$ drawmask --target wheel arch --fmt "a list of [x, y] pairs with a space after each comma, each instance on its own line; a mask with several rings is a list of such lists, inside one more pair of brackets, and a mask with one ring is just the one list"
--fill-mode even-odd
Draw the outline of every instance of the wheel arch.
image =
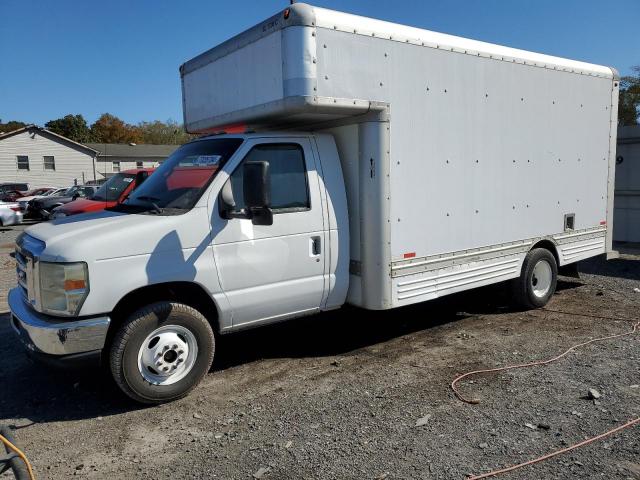
[[111, 323], [105, 344], [105, 348], [109, 347], [118, 328], [128, 316], [140, 308], [155, 302], [164, 301], [173, 301], [187, 305], [196, 309], [208, 320], [214, 332], [218, 333], [220, 329], [219, 318], [219, 308], [215, 301], [201, 285], [191, 282], [182, 281], [180, 282], [170, 282], [148, 285], [129, 292], [119, 300], [112, 312]]
[[531, 247], [529, 251], [531, 251], [537, 248], [542, 248], [547, 250], [551, 252], [555, 259], [557, 268], [560, 268], [560, 260], [559, 255], [556, 244], [555, 245], [554, 241], [548, 238], [545, 238], [538, 241]]

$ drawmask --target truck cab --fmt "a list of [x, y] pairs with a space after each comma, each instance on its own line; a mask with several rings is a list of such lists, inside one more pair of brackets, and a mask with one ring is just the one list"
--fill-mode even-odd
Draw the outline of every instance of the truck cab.
[[348, 285], [348, 230], [345, 190], [335, 143], [328, 134], [289, 133], [222, 135], [202, 138], [180, 147], [123, 203], [79, 221], [84, 216], [59, 219], [32, 227], [17, 241], [18, 285], [9, 295], [14, 327], [31, 354], [61, 363], [94, 360], [110, 362], [116, 379], [126, 393], [142, 402], [166, 401], [184, 394], [210, 368], [216, 334], [338, 307], [344, 303]]

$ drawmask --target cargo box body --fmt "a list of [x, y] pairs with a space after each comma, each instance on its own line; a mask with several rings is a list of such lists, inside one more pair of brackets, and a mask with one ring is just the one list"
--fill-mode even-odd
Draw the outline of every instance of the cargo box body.
[[335, 139], [342, 164], [349, 209], [350, 255], [349, 303], [382, 310], [518, 277], [525, 254], [541, 241], [553, 251], [560, 266], [611, 251], [618, 80], [617, 72], [609, 68], [508, 48], [295, 3], [291, 8], [181, 66], [185, 126], [192, 132], [215, 132], [231, 126], [258, 129], [290, 129], [331, 133]]

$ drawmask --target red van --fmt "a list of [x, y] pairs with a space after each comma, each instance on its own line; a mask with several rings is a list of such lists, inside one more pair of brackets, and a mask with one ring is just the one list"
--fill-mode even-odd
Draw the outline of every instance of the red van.
[[80, 198], [54, 209], [52, 215], [52, 219], [60, 218], [78, 214], [99, 211], [116, 205], [124, 201], [131, 192], [145, 181], [155, 170], [154, 168], [148, 168], [144, 169], [137, 169], [127, 170], [116, 174], [111, 177], [104, 183], [100, 187], [94, 195], [88, 198]]

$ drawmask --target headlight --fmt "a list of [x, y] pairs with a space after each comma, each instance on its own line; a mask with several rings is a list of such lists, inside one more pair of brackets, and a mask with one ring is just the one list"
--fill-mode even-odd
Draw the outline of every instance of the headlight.
[[54, 211], [52, 215], [52, 219], [56, 219], [66, 217], [67, 215], [63, 212], [58, 212]]
[[42, 311], [56, 315], [74, 316], [78, 313], [89, 292], [89, 284], [87, 264], [83, 262], [69, 263], [57, 263], [39, 262], [40, 295]]

